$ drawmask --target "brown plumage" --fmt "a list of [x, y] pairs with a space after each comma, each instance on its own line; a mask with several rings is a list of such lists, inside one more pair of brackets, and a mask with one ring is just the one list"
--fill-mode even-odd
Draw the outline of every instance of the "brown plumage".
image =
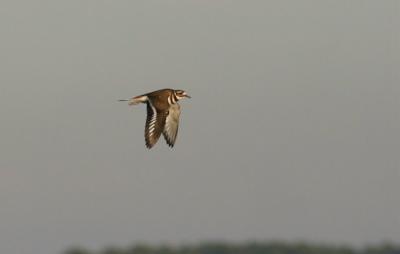
[[145, 143], [147, 148], [152, 148], [157, 142], [162, 133], [167, 143], [170, 147], [174, 146], [176, 139], [178, 130], [180, 113], [180, 105], [176, 102], [185, 97], [190, 98], [183, 90], [163, 89], [152, 92], [131, 98], [130, 100], [119, 100], [122, 101], [129, 101], [129, 105], [136, 105], [140, 103], [147, 103], [147, 115], [145, 129]]

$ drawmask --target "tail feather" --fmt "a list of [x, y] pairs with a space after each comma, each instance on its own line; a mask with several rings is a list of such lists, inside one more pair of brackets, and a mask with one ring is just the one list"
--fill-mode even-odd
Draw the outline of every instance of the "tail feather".
[[141, 96], [137, 96], [130, 99], [128, 103], [130, 105], [136, 105], [140, 103], [145, 103], [148, 99], [148, 97], [144, 95], [139, 95]]

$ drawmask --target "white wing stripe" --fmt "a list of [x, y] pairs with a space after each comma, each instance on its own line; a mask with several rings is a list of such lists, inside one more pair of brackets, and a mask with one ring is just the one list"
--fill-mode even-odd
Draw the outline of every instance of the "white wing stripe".
[[153, 114], [151, 119], [149, 123], [149, 134], [152, 135], [155, 129], [155, 125], [157, 118], [157, 112], [155, 108], [149, 100], [149, 104], [152, 110], [152, 112]]

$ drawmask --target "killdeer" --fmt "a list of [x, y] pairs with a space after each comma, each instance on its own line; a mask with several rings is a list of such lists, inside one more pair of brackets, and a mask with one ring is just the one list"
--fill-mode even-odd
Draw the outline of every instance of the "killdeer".
[[156, 143], [162, 133], [167, 143], [170, 147], [174, 146], [177, 136], [180, 113], [180, 105], [176, 102], [186, 97], [191, 98], [184, 90], [162, 89], [138, 96], [132, 98], [127, 100], [118, 100], [121, 101], [128, 101], [130, 105], [136, 105], [142, 103], [147, 103], [147, 117], [145, 127], [145, 143], [147, 148], [152, 148]]

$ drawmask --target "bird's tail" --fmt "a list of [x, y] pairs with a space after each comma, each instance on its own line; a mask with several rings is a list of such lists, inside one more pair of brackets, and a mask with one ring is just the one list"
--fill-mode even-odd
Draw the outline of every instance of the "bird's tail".
[[118, 101], [128, 101], [128, 104], [131, 105], [136, 105], [140, 103], [145, 103], [148, 99], [148, 97], [144, 95], [139, 95], [141, 96], [137, 96], [130, 99], [122, 99]]

